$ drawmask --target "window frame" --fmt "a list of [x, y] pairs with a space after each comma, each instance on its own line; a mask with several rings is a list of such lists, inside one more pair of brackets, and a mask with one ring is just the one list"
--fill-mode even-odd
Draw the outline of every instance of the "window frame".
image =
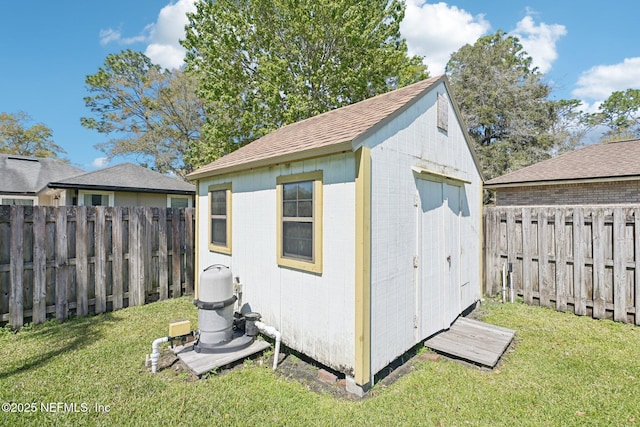
[[[208, 213], [207, 217], [208, 225], [208, 247], [210, 251], [230, 255], [232, 252], [232, 183], [222, 183], [208, 186], [207, 200], [208, 202]], [[213, 229], [212, 224], [213, 215], [211, 211], [212, 206], [212, 192], [226, 190], [226, 213], [224, 216], [226, 223], [226, 245], [221, 245], [213, 243]]]
[[[32, 201], [31, 205], [25, 204], [19, 204], [22, 206], [37, 206], [38, 204], [38, 199], [39, 198], [30, 196], [10, 195], [4, 195], [0, 196], [0, 204], [4, 205], [8, 205], [10, 204], [3, 202], [6, 200], [17, 200]], [[16, 204], [12, 204], [10, 205], [14, 205]]]
[[172, 194], [168, 194], [167, 197], [167, 208], [172, 208], [172, 199], [187, 199], [187, 208], [191, 208], [192, 206], [192, 196], [186, 195]]
[[[78, 190], [78, 206], [88, 206], [84, 204], [84, 197], [87, 195], [93, 195], [108, 196], [108, 204], [105, 206], [114, 207], [114, 192], [103, 191], [91, 190]], [[95, 205], [90, 205], [93, 206]]]
[[[286, 267], [294, 269], [306, 271], [318, 274], [322, 274], [323, 248], [323, 235], [322, 231], [323, 219], [323, 170], [280, 176], [276, 178], [276, 191], [277, 197], [276, 206], [277, 236], [276, 234], [277, 249], [277, 264], [282, 267]], [[311, 260], [286, 256], [283, 255], [284, 243], [284, 229], [285, 217], [283, 217], [283, 203], [284, 199], [283, 188], [284, 184], [310, 181], [313, 183], [312, 209], [312, 215], [311, 219], [312, 225], [312, 256]], [[308, 221], [296, 221], [299, 222], [310, 222]]]

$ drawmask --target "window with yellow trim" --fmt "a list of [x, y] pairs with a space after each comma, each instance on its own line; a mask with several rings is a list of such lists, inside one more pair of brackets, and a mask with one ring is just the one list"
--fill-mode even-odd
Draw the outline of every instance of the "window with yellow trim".
[[322, 171], [313, 172], [279, 177], [277, 181], [278, 209], [278, 264], [282, 266], [319, 273], [322, 271]]
[[216, 252], [231, 254], [231, 183], [225, 184], [216, 185], [208, 187], [209, 195], [209, 249]]

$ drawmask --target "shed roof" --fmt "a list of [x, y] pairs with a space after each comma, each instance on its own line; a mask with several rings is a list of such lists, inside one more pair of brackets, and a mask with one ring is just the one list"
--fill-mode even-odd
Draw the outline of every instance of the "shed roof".
[[72, 166], [58, 159], [52, 158], [38, 158], [4, 154], [0, 154], [0, 193], [9, 194], [35, 195], [47, 186], [50, 181], [63, 179], [85, 173], [83, 170]]
[[556, 183], [569, 183], [573, 181], [587, 181], [616, 180], [635, 178], [640, 180], [640, 138], [631, 140], [616, 141], [594, 144], [535, 164], [490, 180], [485, 183], [486, 188], [497, 188], [511, 186], [519, 186], [540, 185]]
[[195, 186], [191, 184], [130, 163], [123, 163], [114, 166], [49, 183], [49, 188], [70, 188], [99, 190], [143, 192], [179, 194], [195, 194]]
[[284, 159], [288, 161], [298, 160], [315, 155], [325, 155], [353, 149], [352, 142], [361, 138], [400, 112], [432, 87], [445, 80], [444, 74], [420, 81], [411, 85], [389, 92], [294, 123], [284, 126], [189, 174], [188, 178], [193, 179], [274, 164]]

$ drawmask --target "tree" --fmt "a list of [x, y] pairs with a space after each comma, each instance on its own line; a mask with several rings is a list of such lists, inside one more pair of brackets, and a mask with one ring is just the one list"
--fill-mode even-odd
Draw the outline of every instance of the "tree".
[[28, 127], [28, 123], [32, 122], [32, 118], [24, 112], [14, 113], [1, 112], [0, 115], [0, 153], [18, 155], [32, 157], [58, 157], [66, 152], [62, 147], [54, 143], [52, 137], [53, 133], [51, 129], [42, 123], [37, 123], [32, 126]]
[[599, 111], [589, 115], [589, 123], [593, 126], [603, 125], [610, 129], [602, 135], [602, 140], [620, 140], [640, 137], [640, 117], [638, 113], [640, 109], [640, 90], [636, 89], [628, 89], [625, 91], [618, 91], [614, 92], [598, 107]]
[[206, 101], [207, 122], [203, 128], [203, 137], [192, 157], [194, 163], [207, 163], [282, 126], [400, 87], [427, 77], [426, 68], [419, 57], [408, 55], [405, 40], [400, 37], [399, 25], [404, 15], [404, 2], [400, 0], [374, 0], [367, 2], [355, 0], [201, 0], [196, 3], [196, 12], [190, 14], [183, 46], [187, 49], [187, 69], [200, 76], [200, 95]]
[[548, 100], [551, 88], [542, 81], [543, 76], [537, 69], [532, 67], [532, 60], [523, 49], [517, 38], [498, 30], [495, 34], [479, 38], [474, 45], [466, 45], [452, 55], [446, 67], [446, 71], [470, 134], [474, 141], [486, 178], [492, 178], [548, 158], [552, 148], [568, 135], [558, 131], [558, 111], [572, 106], [569, 111], [575, 109], [574, 101], [564, 104]]
[[111, 137], [108, 141], [96, 146], [110, 158], [128, 155], [137, 155], [141, 163], [161, 173], [171, 173], [183, 177], [194, 168], [184, 158], [191, 144], [199, 140], [204, 117], [203, 103], [195, 94], [197, 83], [194, 76], [179, 70], [173, 71], [163, 70], [142, 53], [127, 50], [117, 54], [109, 55], [97, 73], [86, 77], [87, 90], [93, 95], [85, 97], [85, 104], [94, 113], [96, 117], [82, 117], [82, 125]]

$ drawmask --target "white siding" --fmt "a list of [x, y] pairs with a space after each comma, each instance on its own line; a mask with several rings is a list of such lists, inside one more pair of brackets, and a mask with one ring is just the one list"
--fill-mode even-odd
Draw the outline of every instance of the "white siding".
[[[460, 304], [462, 310], [480, 298], [480, 276], [480, 178], [458, 121], [450, 104], [449, 124], [447, 133], [437, 128], [437, 94], [445, 92], [445, 85], [441, 84], [429, 92], [394, 120], [379, 129], [363, 142], [371, 148], [372, 164], [372, 292], [371, 324], [372, 374], [377, 372], [425, 337], [428, 330], [414, 327], [415, 320], [419, 325], [422, 319], [413, 319], [419, 312], [419, 296], [422, 292], [417, 288], [413, 259], [418, 254], [417, 217], [417, 176], [411, 169], [415, 166], [471, 182], [464, 185], [463, 208], [467, 212], [461, 216], [460, 239], [464, 252], [461, 259], [461, 280], [469, 283], [460, 291], [464, 294]], [[428, 265], [420, 259], [420, 266]]]
[[[234, 277], [238, 276], [243, 286], [242, 304], [248, 304], [244, 308], [261, 313], [264, 322], [277, 328], [282, 334], [284, 344], [338, 370], [349, 372], [353, 369], [355, 345], [354, 341], [355, 215], [355, 156], [351, 153], [260, 169], [199, 181], [199, 213], [200, 218], [199, 265], [201, 270], [212, 264], [219, 263], [230, 266]], [[314, 171], [323, 169], [323, 273], [319, 275], [277, 266], [276, 259], [276, 180], [278, 176]], [[226, 182], [232, 182], [232, 256], [210, 252], [207, 245], [208, 227], [208, 207], [207, 186]]]

